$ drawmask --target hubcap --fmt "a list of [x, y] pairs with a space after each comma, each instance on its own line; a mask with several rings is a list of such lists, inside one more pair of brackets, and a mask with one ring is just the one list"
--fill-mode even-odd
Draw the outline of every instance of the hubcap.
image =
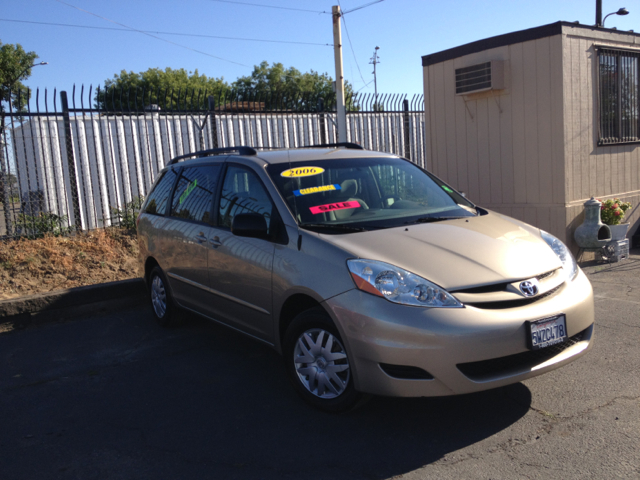
[[308, 391], [320, 398], [329, 399], [337, 397], [343, 393], [348, 384], [350, 376], [350, 369], [345, 349], [340, 340], [324, 329], [313, 329], [305, 332], [298, 338], [294, 352], [294, 363], [297, 374], [301, 382]]
[[151, 290], [151, 299], [153, 308], [156, 315], [160, 318], [164, 317], [167, 309], [167, 304], [166, 293], [164, 285], [161, 278], [157, 275], [155, 275], [152, 281]]

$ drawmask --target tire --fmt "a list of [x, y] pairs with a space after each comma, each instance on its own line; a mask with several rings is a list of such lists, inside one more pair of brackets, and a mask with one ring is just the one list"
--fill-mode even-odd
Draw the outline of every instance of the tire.
[[149, 298], [153, 313], [156, 320], [159, 325], [165, 327], [174, 326], [180, 323], [180, 313], [174, 302], [170, 292], [166, 277], [160, 267], [156, 266], [152, 270], [149, 276]]
[[304, 312], [295, 317], [285, 334], [283, 345], [285, 365], [288, 375], [299, 395], [309, 404], [325, 412], [338, 413], [351, 409], [356, 406], [363, 396], [355, 390], [349, 355], [337, 329], [330, 318], [323, 309], [318, 307]]

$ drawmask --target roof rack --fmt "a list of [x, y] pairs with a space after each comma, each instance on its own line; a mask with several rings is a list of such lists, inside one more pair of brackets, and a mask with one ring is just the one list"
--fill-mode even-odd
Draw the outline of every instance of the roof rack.
[[364, 147], [358, 144], [350, 142], [342, 142], [338, 143], [334, 143], [314, 145], [296, 147], [299, 148], [312, 148], [333, 147], [344, 147], [349, 149], [353, 149], [364, 150]]
[[190, 158], [203, 157], [211, 155], [215, 155], [225, 153], [236, 152], [240, 155], [244, 155], [251, 156], [257, 155], [257, 152], [254, 148], [245, 146], [238, 146], [234, 147], [228, 147], [205, 150], [194, 152], [176, 157], [171, 160], [168, 165], [172, 165], [182, 160]]
[[292, 150], [310, 148], [315, 148], [338, 147], [343, 147], [352, 149], [365, 150], [362, 146], [358, 144], [350, 142], [342, 142], [340, 143], [321, 144], [315, 145], [309, 145], [293, 147], [271, 146], [264, 146], [254, 147], [258, 150]]

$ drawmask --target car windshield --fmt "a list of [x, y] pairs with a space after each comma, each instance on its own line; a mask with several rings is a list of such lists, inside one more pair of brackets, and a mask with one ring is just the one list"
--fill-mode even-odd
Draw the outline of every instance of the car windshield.
[[474, 205], [441, 181], [408, 161], [392, 157], [360, 158], [298, 162], [269, 165], [267, 171], [301, 227], [328, 233], [347, 233], [473, 216], [477, 214]]

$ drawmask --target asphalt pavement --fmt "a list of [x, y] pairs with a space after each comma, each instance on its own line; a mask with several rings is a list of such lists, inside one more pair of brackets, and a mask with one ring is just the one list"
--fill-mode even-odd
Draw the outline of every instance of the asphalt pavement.
[[296, 395], [285, 376], [281, 358], [267, 346], [193, 315], [180, 328], [164, 329], [155, 324], [147, 304], [83, 314], [77, 318], [0, 334], [0, 479], [228, 479], [417, 479], [640, 478], [640, 254], [619, 264], [585, 267], [596, 294], [596, 333], [594, 347], [586, 356], [554, 372], [511, 386], [481, 393], [454, 397], [406, 399], [375, 397], [359, 409], [342, 415], [323, 414], [305, 405]]

